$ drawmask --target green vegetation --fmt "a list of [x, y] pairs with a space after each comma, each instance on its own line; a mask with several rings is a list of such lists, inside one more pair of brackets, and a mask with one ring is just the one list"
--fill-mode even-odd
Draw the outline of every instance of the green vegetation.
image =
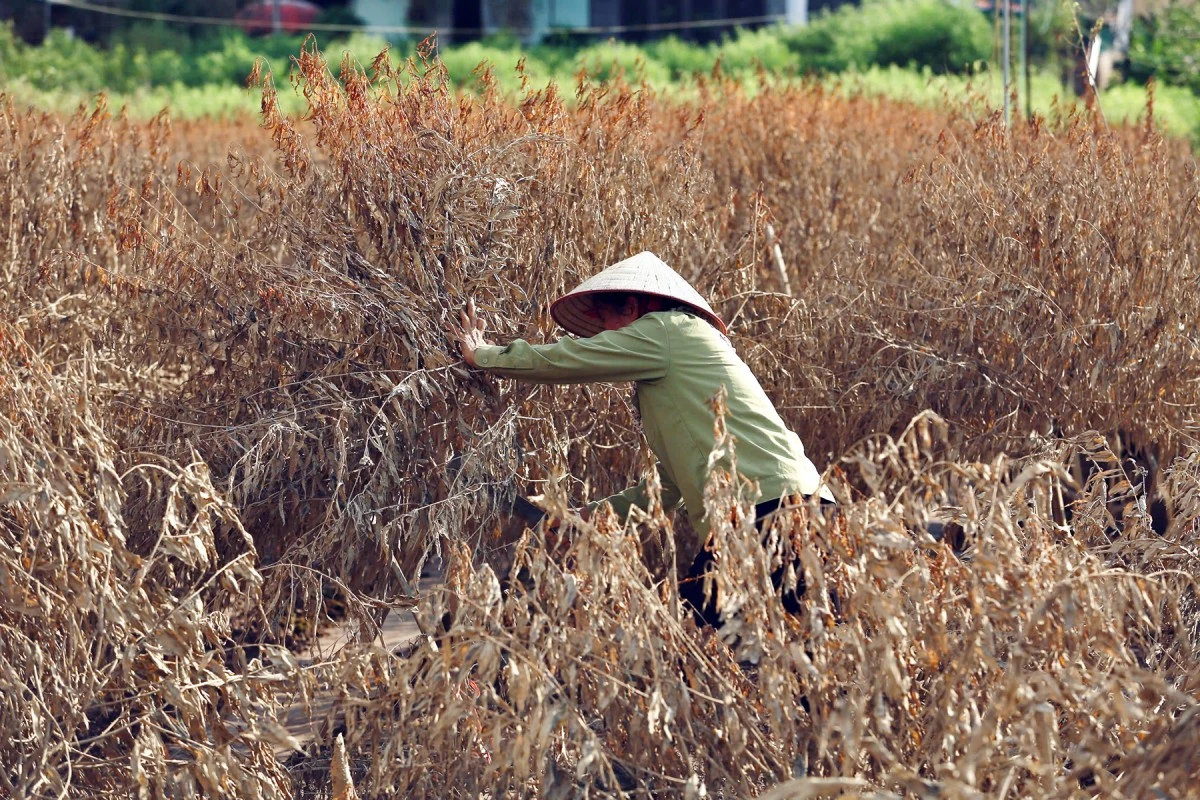
[[811, 25], [785, 32], [784, 36], [790, 50], [796, 53], [806, 71], [839, 72], [848, 69], [890, 65], [928, 67], [936, 72], [962, 73], [990, 56], [992, 33], [986, 18], [974, 9], [937, 0], [876, 0], [861, 6], [842, 6], [836, 12], [818, 17]]
[[1171, 4], [1159, 14], [1147, 19], [1139, 19], [1135, 26], [1129, 54], [1129, 77], [1143, 82], [1152, 76], [1162, 83], [1188, 87], [1192, 92], [1200, 93], [1200, 6], [1193, 4], [1185, 5], [1177, 0], [1172, 0]]
[[[1200, 97], [1187, 88], [1175, 86], [1157, 86], [1153, 94], [1153, 112], [1155, 122], [1169, 134], [1191, 138], [1194, 143], [1200, 146]], [[1148, 93], [1145, 87], [1130, 82], [1115, 85], [1101, 95], [1102, 108], [1107, 119], [1114, 123], [1143, 121], [1147, 112]]]
[[[982, 71], [974, 76], [936, 75], [927, 70], [872, 66], [866, 70], [848, 72], [827, 77], [824, 83], [840, 93], [894, 98], [925, 106], [967, 105], [983, 109], [995, 109], [1003, 104], [1003, 86], [1000, 75], [992, 71]], [[1169, 134], [1188, 138], [1200, 144], [1200, 97], [1184, 87], [1158, 85], [1153, 92], [1153, 115], [1155, 124]], [[1146, 87], [1132, 82], [1114, 84], [1099, 96], [1099, 106], [1105, 118], [1112, 124], [1139, 124], [1145, 121], [1150, 95]], [[1061, 113], [1061, 99], [1067, 91], [1055, 73], [1047, 70], [1033, 72], [1031, 83], [1032, 109], [1035, 114], [1048, 117]], [[1024, 100], [1018, 96], [1015, 108], [1024, 109]]]
[[[455, 83], [468, 84], [481, 60], [505, 66], [524, 54], [530, 78], [569, 83], [582, 68], [601, 80], [620, 72], [658, 86], [711, 71], [718, 62], [725, 75], [743, 76], [762, 69], [777, 75], [821, 74], [879, 65], [926, 67], [937, 73], [968, 73], [990, 55], [990, 28], [981, 13], [940, 0], [870, 0], [864, 8], [850, 7], [818, 17], [808, 27], [795, 30], [779, 26], [754, 31], [739, 30], [722, 41], [701, 46], [672, 37], [643, 46], [603, 40], [580, 48], [551, 42], [536, 46], [523, 53], [513, 36], [501, 36], [440, 51]], [[224, 30], [194, 39], [159, 24], [136, 24], [113, 35], [108, 48], [100, 49], [56, 30], [42, 46], [30, 47], [17, 40], [9, 27], [0, 29], [0, 80], [24, 79], [35, 89], [130, 92], [147, 87], [200, 86], [241, 83], [259, 56], [280, 72], [303, 43], [300, 36], [249, 37], [239, 30]], [[348, 51], [365, 65], [388, 44], [383, 39], [357, 36], [322, 43], [327, 55]], [[401, 42], [393, 45], [395, 59], [414, 51], [413, 43]]]
[[[148, 119], [168, 108], [173, 118], [186, 119], [224, 118], [229, 119], [255, 114], [261, 109], [261, 93], [256, 89], [247, 89], [236, 85], [192, 86], [177, 84], [139, 88], [129, 92], [106, 93], [111, 108], [124, 110], [126, 114], [135, 119]], [[67, 89], [38, 89], [25, 80], [19, 79], [3, 86], [3, 91], [12, 97], [17, 103], [55, 112], [70, 113], [82, 106], [93, 106], [97, 92]], [[300, 114], [306, 107], [302, 96], [286, 90], [279, 94], [278, 102], [286, 114]]]
[[[286, 75], [290, 58], [300, 49], [304, 37], [294, 36], [250, 37], [238, 30], [225, 30], [194, 40], [158, 25], [136, 25], [114, 36], [111, 46], [102, 50], [56, 28], [41, 46], [29, 46], [17, 39], [9, 25], [0, 25], [0, 80], [6, 84], [19, 79], [38, 90], [128, 93], [149, 88], [233, 86], [242, 85], [259, 57], [278, 73]], [[330, 55], [346, 51], [368, 64], [388, 43], [381, 39], [356, 35], [330, 43], [325, 49]]]
[[[992, 109], [1002, 102], [1002, 87], [990, 60], [994, 44], [991, 21], [972, 8], [940, 0], [869, 0], [817, 16], [807, 27], [740, 30], [718, 42], [699, 44], [671, 36], [641, 45], [611, 40], [588, 43], [559, 37], [526, 49], [510, 34], [439, 50], [450, 83], [468, 90], [478, 87], [481, 65], [489, 65], [502, 91], [519, 92], [525, 83], [535, 88], [554, 82], [572, 88], [581, 72], [601, 81], [619, 75], [674, 94], [692, 94], [697, 76], [718, 72], [753, 89], [765, 73], [775, 81], [812, 77], [839, 91], [901, 98], [929, 106], [964, 101]], [[147, 117], [168, 106], [179, 117], [230, 116], [258, 111], [258, 94], [240, 88], [259, 57], [277, 77], [288, 74], [304, 39], [298, 36], [250, 37], [235, 29], [195, 37], [158, 23], [135, 24], [112, 35], [107, 48], [96, 47], [57, 30], [42, 46], [27, 46], [0, 25], [0, 88], [18, 100], [49, 109], [70, 110], [102, 91], [134, 116]], [[1170, 132], [1200, 141], [1200, 10], [1175, 3], [1156, 18], [1137, 22], [1127, 70], [1130, 81], [1105, 91], [1100, 103], [1110, 121], [1134, 121], [1146, 114], [1146, 79], [1154, 75], [1160, 83], [1154, 106], [1155, 118]], [[1074, 23], [1068, 7], [1062, 3], [1042, 6], [1031, 20], [1031, 48], [1035, 65], [1031, 95], [1035, 113], [1050, 114], [1069, 91], [1062, 83], [1058, 64]], [[415, 43], [356, 35], [321, 43], [329, 58], [346, 55], [364, 70], [387, 47], [394, 65], [415, 52]], [[302, 99], [285, 90], [280, 97], [286, 111], [300, 111]], [[523, 60], [523, 75], [515, 68]]]

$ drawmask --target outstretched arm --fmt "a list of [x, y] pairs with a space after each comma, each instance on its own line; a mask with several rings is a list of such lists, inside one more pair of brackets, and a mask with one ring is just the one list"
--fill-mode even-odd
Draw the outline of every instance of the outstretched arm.
[[587, 338], [564, 338], [552, 344], [534, 345], [519, 339], [505, 346], [491, 345], [484, 336], [484, 322], [475, 313], [471, 302], [461, 317], [463, 327], [449, 326], [450, 337], [458, 343], [464, 359], [469, 365], [493, 371], [503, 376], [533, 382], [560, 383], [582, 383], [604, 381], [641, 381], [658, 379], [666, 374], [669, 362], [669, 345], [665, 326], [654, 315], [643, 317], [619, 329], [606, 330]]

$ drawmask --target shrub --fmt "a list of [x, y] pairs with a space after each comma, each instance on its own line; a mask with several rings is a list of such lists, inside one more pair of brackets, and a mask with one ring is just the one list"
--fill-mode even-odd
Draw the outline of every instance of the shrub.
[[188, 86], [215, 85], [242, 85], [253, 69], [256, 61], [260, 58], [265, 60], [267, 68], [281, 79], [291, 72], [291, 59], [303, 41], [303, 37], [283, 35], [252, 38], [241, 31], [227, 30], [208, 38], [197, 48], [188, 72], [182, 79]]
[[714, 63], [712, 48], [692, 43], [671, 35], [645, 44], [645, 50], [649, 58], [662, 65], [669, 73], [672, 79], [676, 80], [711, 71]]
[[337, 57], [347, 52], [361, 65], [365, 68], [372, 64], [376, 56], [385, 49], [389, 49], [391, 63], [397, 66], [402, 54], [407, 54], [409, 49], [403, 41], [394, 43], [377, 37], [354, 32], [349, 38], [333, 40], [327, 45], [327, 49]]
[[597, 82], [611, 81], [619, 75], [632, 82], [644, 81], [651, 85], [664, 85], [670, 81], [671, 73], [665, 66], [649, 57], [647, 53], [639, 47], [628, 43], [612, 40], [584, 48], [575, 55], [573, 62], [573, 69], [586, 71], [590, 78]]
[[[231, 34], [220, 38], [218, 47], [199, 53], [184, 80], [190, 86], [233, 84], [243, 81], [253, 68], [257, 54], [250, 48], [246, 36]], [[278, 75], [286, 75], [286, 65], [271, 60], [268, 67]]]
[[783, 76], [794, 73], [797, 60], [781, 36], [779, 28], [771, 27], [754, 30], [739, 29], [734, 37], [727, 37], [714, 48], [713, 53], [720, 61], [723, 71], [732, 74], [745, 74], [761, 68], [776, 75]]
[[987, 61], [991, 53], [992, 34], [984, 17], [972, 7], [939, 0], [922, 0], [918, 2], [903, 2], [904, 11], [895, 15], [890, 24], [882, 29], [877, 40], [876, 63], [883, 65], [918, 66], [931, 68], [935, 73], [970, 71], [977, 62]]
[[[287, 35], [251, 38], [239, 30], [223, 30], [193, 39], [155, 25], [136, 25], [115, 34], [109, 48], [99, 48], [56, 28], [43, 44], [31, 48], [16, 39], [9, 24], [0, 25], [0, 78], [15, 80], [19, 78], [40, 89], [74, 92], [129, 92], [152, 86], [169, 86], [177, 83], [192, 86], [241, 86], [254, 67], [256, 59], [263, 57], [278, 77], [286, 77], [291, 71], [291, 57], [301, 47], [302, 37]], [[382, 39], [357, 35], [344, 40], [333, 40], [328, 47], [333, 54], [348, 49], [365, 67], [387, 45]]]
[[184, 55], [174, 50], [158, 50], [150, 53], [147, 57], [149, 83], [155, 86], [168, 86], [178, 83], [182, 83], [187, 77], [189, 65]]
[[876, 52], [876, 41], [873, 29], [862, 11], [849, 6], [844, 6], [836, 11], [822, 13], [812, 20], [809, 25], [785, 31], [785, 39], [790, 49], [796, 53], [801, 70], [820, 73], [839, 72], [855, 68], [865, 68], [874, 63]]
[[532, 59], [545, 65], [552, 73], [568, 75], [571, 73], [572, 61], [579, 49], [592, 43], [591, 40], [578, 42], [575, 46], [556, 44], [552, 40], [541, 42], [529, 48], [527, 52]]
[[109, 38], [109, 46], [122, 45], [129, 51], [142, 51], [151, 54], [167, 51], [171, 51], [184, 55], [189, 54], [195, 47], [196, 40], [191, 36], [177, 27], [158, 22], [150, 22], [134, 21], [128, 26], [116, 29]]
[[14, 78], [21, 74], [21, 67], [25, 46], [23, 41], [17, 37], [11, 20], [0, 21], [0, 78]]
[[973, 8], [942, 0], [869, 0], [861, 6], [846, 5], [817, 17], [809, 26], [787, 33], [789, 46], [797, 53], [804, 69], [822, 72], [841, 71], [854, 67], [863, 68], [871, 64], [928, 67], [936, 72], [962, 72], [971, 69], [976, 62], [985, 60], [991, 55], [991, 33], [983, 15]]
[[[444, 65], [449, 79], [454, 86], [470, 90], [480, 89], [481, 64], [484, 70], [490, 69], [501, 89], [510, 92], [518, 92], [521, 86], [521, 79], [516, 70], [522, 56], [521, 51], [501, 49], [478, 42], [472, 42], [459, 46], [440, 50], [438, 56], [440, 63]], [[525, 71], [531, 82], [540, 88], [550, 80], [551, 73], [548, 67], [535, 58], [525, 57]]]
[[[1200, 98], [1189, 89], [1182, 86], [1155, 86], [1153, 93], [1153, 119], [1155, 124], [1170, 135], [1190, 138], [1196, 147], [1200, 149]], [[1111, 123], [1133, 125], [1145, 122], [1149, 111], [1148, 104], [1149, 96], [1146, 88], [1129, 82], [1112, 85], [1101, 94], [1101, 109]]]
[[1142, 83], [1153, 76], [1160, 84], [1185, 86], [1200, 95], [1200, 6], [1172, 0], [1164, 9], [1149, 16], [1140, 16], [1136, 19], [1128, 57], [1128, 76]]
[[129, 82], [120, 74], [113, 75], [111, 60], [101, 51], [59, 29], [54, 29], [43, 45], [36, 47], [27, 47], [19, 43], [15, 49], [14, 63], [6, 69], [12, 77], [26, 77], [32, 85], [46, 89], [66, 86], [93, 92], [109, 89], [119, 91], [129, 88]]

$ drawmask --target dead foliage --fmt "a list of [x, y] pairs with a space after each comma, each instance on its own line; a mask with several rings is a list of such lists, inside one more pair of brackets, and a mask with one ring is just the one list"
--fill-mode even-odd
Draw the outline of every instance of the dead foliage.
[[[0, 659], [0, 712], [7, 732], [0, 746], [0, 787], [11, 797], [93, 795], [216, 795], [233, 788], [241, 796], [288, 796], [291, 782], [274, 758], [273, 745], [290, 739], [275, 721], [278, 693], [296, 683], [295, 660], [284, 649], [266, 648], [253, 660], [231, 645], [231, 623], [259, 605], [262, 581], [256, 549], [233, 507], [212, 482], [207, 466], [197, 458], [182, 463], [154, 457], [126, 467], [90, 397], [104, 392], [105, 357], [85, 348], [63, 364], [51, 365], [32, 352], [9, 323], [0, 328], [0, 386], [6, 411], [0, 419], [0, 469], [3, 479], [0, 550], [0, 630], [4, 635]], [[135, 548], [138, 537], [153, 539]]]
[[[505, 597], [488, 566], [477, 570], [465, 548], [452, 560], [449, 585], [458, 607], [448, 632], [403, 661], [377, 648], [349, 658], [326, 678], [347, 693], [342, 705], [350, 743], [371, 757], [359, 785], [376, 795], [421, 796], [500, 794], [742, 797], [790, 780], [777, 796], [822, 796], [828, 790], [866, 796], [1073, 796], [1082, 790], [1098, 796], [1185, 796], [1194, 777], [1197, 639], [1195, 517], [1183, 537], [1127, 533], [1124, 550], [1144, 556], [1135, 569], [1048, 522], [1062, 467], [1051, 461], [953, 464], [940, 460], [945, 424], [925, 415], [897, 440], [881, 436], [851, 451], [844, 463], [882, 491], [829, 517], [803, 507], [778, 523], [776, 547], [758, 547], [746, 509], [719, 478], [709, 490], [710, 511], [732, 521], [714, 534], [720, 565], [715, 587], [733, 616], [720, 635], [697, 635], [673, 585], [650, 576], [639, 557], [640, 535], [603, 516], [593, 524], [571, 518], [570, 546], [552, 554], [533, 533], [517, 555], [524, 579]], [[770, 574], [797, 552], [809, 583], [801, 616], [788, 615], [770, 590]], [[965, 559], [915, 532], [921, 520], [954, 507], [971, 543]], [[425, 611], [428, 626], [439, 620], [447, 598], [438, 593]], [[654, 515], [643, 524], [670, 537], [669, 521]]]
[[[0, 419], [2, 708], [5, 791], [16, 795], [223, 792], [240, 796], [287, 796], [296, 784], [275, 757], [277, 705], [320, 685], [341, 693], [347, 735], [337, 761], [338, 791], [375, 795], [703, 796], [861, 794], [1180, 796], [1196, 778], [1197, 712], [1197, 400], [1197, 173], [1190, 153], [1149, 130], [1098, 131], [1086, 115], [1005, 131], [999, 122], [826, 95], [817, 87], [767, 88], [752, 97], [714, 80], [695, 101], [670, 101], [622, 84], [534, 92], [521, 100], [451, 94], [436, 63], [332, 72], [311, 45], [297, 57], [296, 85], [311, 109], [303, 122], [280, 116], [270, 80], [263, 82], [263, 125], [129, 123], [99, 104], [69, 120], [0, 108], [4, 419]], [[843, 508], [833, 519], [797, 513], [764, 549], [749, 535], [743, 503], [718, 479], [710, 496], [720, 568], [715, 588], [738, 613], [723, 642], [697, 632], [679, 606], [671, 562], [689, 559], [698, 543], [657, 514], [628, 530], [610, 518], [579, 521], [564, 506], [626, 485], [647, 460], [622, 387], [528, 387], [465, 372], [443, 334], [446, 317], [474, 296], [498, 338], [555, 336], [547, 305], [596, 267], [651, 248], [713, 300], [741, 352], [818, 463], [831, 465]], [[518, 550], [511, 592], [485, 562], [511, 495], [544, 490], [561, 505], [568, 534], [557, 550], [532, 533]], [[417, 604], [416, 577], [432, 552], [449, 559], [449, 587], [418, 606], [427, 631], [449, 628], [402, 661], [368, 644], [384, 612]], [[314, 625], [331, 590], [344, 596], [365, 640], [327, 663], [302, 668], [282, 647], [300, 623]], [[809, 584], [803, 615], [787, 616], [763, 582], [796, 551]], [[919, 532], [930, 517], [956, 520], [969, 546], [963, 559]], [[1150, 525], [1152, 501], [1168, 505], [1167, 525]]]

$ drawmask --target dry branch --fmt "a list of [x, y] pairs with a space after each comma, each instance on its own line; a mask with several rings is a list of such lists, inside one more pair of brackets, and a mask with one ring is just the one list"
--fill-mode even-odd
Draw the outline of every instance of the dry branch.
[[[1145, 129], [1097, 132], [1085, 115], [1022, 128], [793, 86], [747, 94], [714, 81], [694, 101], [673, 102], [625, 85], [581, 86], [570, 102], [551, 89], [519, 98], [452, 95], [436, 63], [365, 75], [345, 63], [337, 79], [311, 44], [298, 56], [296, 86], [310, 102], [304, 122], [280, 116], [267, 79], [262, 128], [240, 123], [130, 123], [99, 104], [66, 120], [0, 105], [1, 394], [0, 441], [0, 723], [0, 787], [12, 796], [289, 795], [300, 782], [276, 760], [278, 704], [319, 690], [338, 692], [349, 773], [363, 795], [752, 796], [784, 781], [777, 792], [976, 795], [1183, 794], [1196, 782], [1198, 640], [1196, 520], [1200, 514], [1196, 261], [1200, 186], [1192, 154]], [[621, 387], [527, 387], [465, 372], [442, 332], [447, 315], [474, 296], [500, 338], [554, 336], [548, 303], [597, 267], [651, 248], [698, 286], [731, 324], [733, 342], [839, 491], [844, 507], [833, 520], [799, 514], [761, 547], [727, 481], [713, 483], [719, 591], [739, 612], [724, 641], [697, 632], [679, 606], [671, 568], [699, 544], [658, 515], [632, 527], [567, 518], [564, 550], [531, 533], [516, 553], [517, 575], [497, 574], [485, 563], [515, 493], [547, 492], [563, 506], [622, 487], [642, 470], [641, 440]], [[336, 596], [367, 639], [330, 662], [301, 667], [283, 646], [308, 637]], [[402, 661], [368, 642], [384, 612], [416, 604], [426, 632], [444, 631]], [[786, 615], [768, 588], [770, 570], [798, 553], [808, 587], [803, 615]], [[416, 596], [416, 578], [432, 555], [449, 561], [452, 595]], [[922, 533], [935, 516], [964, 530], [965, 559]]]

